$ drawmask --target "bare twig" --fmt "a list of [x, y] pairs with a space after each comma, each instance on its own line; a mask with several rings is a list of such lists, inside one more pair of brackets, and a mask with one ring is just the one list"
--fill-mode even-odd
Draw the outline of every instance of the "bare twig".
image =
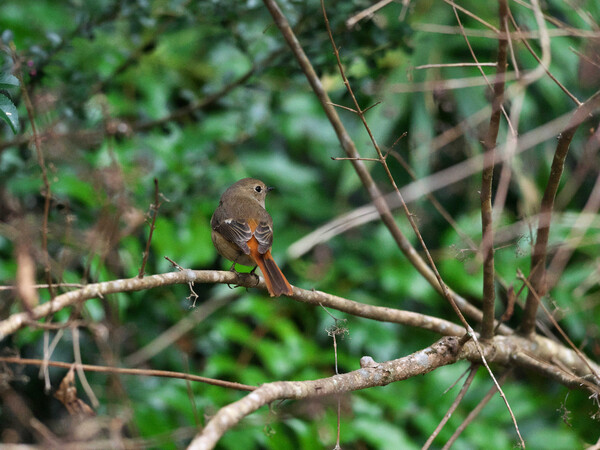
[[[568, 35], [572, 36], [585, 37], [589, 35], [589, 37], [597, 37], [598, 29], [590, 30], [584, 30], [575, 28], [569, 25], [555, 17], [547, 14], [542, 14], [540, 9], [540, 16], [543, 20], [548, 22], [552, 24], [558, 28], [552, 31], [556, 32], [555, 36]], [[534, 10], [540, 7], [537, 5], [533, 2], [527, 2], [523, 0], [512, 0], [516, 3], [526, 8]], [[563, 34], [557, 34], [561, 32]], [[590, 35], [592, 34], [596, 36]], [[539, 26], [539, 20], [538, 23]]]
[[[453, 78], [438, 80], [429, 80], [420, 82], [398, 83], [391, 84], [388, 88], [390, 93], [401, 93], [424, 92], [439, 90], [454, 90], [482, 86], [490, 86], [489, 80], [484, 79], [480, 76], [469, 77]], [[507, 72], [504, 76], [504, 81], [508, 82], [517, 79], [516, 72]], [[475, 66], [481, 66], [481, 64], [475, 64]], [[485, 113], [486, 117], [490, 113]], [[474, 117], [479, 117], [476, 113]], [[489, 109], [485, 108], [486, 112]], [[482, 111], [480, 114], [484, 114]]]
[[358, 22], [365, 18], [370, 17], [377, 11], [390, 3], [391, 3], [395, 0], [380, 0], [380, 1], [369, 7], [361, 11], [350, 18], [346, 21], [346, 25], [348, 29], [352, 28]]
[[145, 250], [143, 254], [143, 260], [138, 274], [138, 278], [142, 278], [144, 275], [145, 268], [149, 255], [151, 242], [154, 230], [155, 230], [155, 224], [159, 209], [161, 205], [159, 189], [158, 179], [154, 177], [154, 203], [150, 207], [152, 214], [152, 219], [150, 227], [149, 234], [146, 244]]
[[430, 64], [422, 65], [414, 67], [415, 70], [434, 68], [438, 68], [461, 67], [474, 67], [472, 66], [481, 67], [496, 67], [498, 63], [492, 62], [485, 63], [481, 62], [473, 63], [468, 63], [462, 62], [464, 63], [450, 63]]
[[456, 409], [466, 394], [473, 381], [478, 369], [479, 365], [471, 365], [470, 372], [468, 377], [465, 381], [459, 393], [446, 413], [441, 421], [422, 447], [423, 450], [429, 449], [434, 440], [447, 422], [451, 417], [453, 413]]
[[595, 169], [596, 171], [600, 168], [598, 162], [594, 163], [594, 161], [599, 161], [596, 157], [600, 148], [600, 122], [595, 126], [595, 130], [586, 142], [581, 156], [578, 161], [577, 166], [570, 177], [566, 181], [563, 187], [558, 194], [556, 201], [557, 210], [562, 210], [567, 205], [586, 178], [586, 175]]
[[[469, 414], [466, 418], [459, 426], [450, 438], [443, 447], [444, 450], [448, 450], [453, 445], [456, 440], [468, 425], [473, 422], [473, 421], [492, 398], [496, 394], [497, 390], [496, 386], [492, 386], [484, 397], [479, 403]], [[508, 370], [500, 376], [498, 380], [499, 384], [502, 384], [511, 372], [512, 371]]]
[[457, 4], [451, 0], [444, 0], [444, 2], [452, 6], [454, 11], [459, 10], [468, 16], [477, 21], [489, 29], [496, 33], [496, 35], [500, 34], [500, 30], [484, 20], [480, 17], [468, 10], [462, 6]]
[[32, 131], [34, 144], [38, 161], [41, 171], [43, 185], [44, 209], [42, 221], [42, 251], [44, 262], [44, 266], [50, 297], [55, 297], [50, 264], [50, 257], [48, 251], [48, 225], [51, 197], [51, 187], [48, 175], [43, 152], [41, 146], [41, 140], [37, 130], [33, 105], [30, 99], [28, 91], [23, 79], [22, 73], [19, 60], [14, 43], [11, 43], [11, 51], [14, 64], [20, 68], [16, 73], [27, 112]]
[[[347, 330], [345, 328], [341, 328], [337, 326], [338, 319], [334, 317], [336, 325], [335, 325], [327, 330], [328, 335], [332, 337], [334, 350], [335, 374], [339, 376], [338, 365], [337, 338], [338, 333], [343, 335]], [[337, 397], [337, 435], [336, 444], [334, 449], [340, 449], [341, 417], [341, 399], [339, 395]], [[323, 309], [329, 314], [333, 317], [324, 307]]]
[[[496, 40], [501, 37], [504, 38], [516, 39], [522, 36], [533, 39], [539, 39], [541, 34], [539, 30], [531, 30], [523, 31], [521, 35], [517, 32], [513, 32], [503, 31], [497, 32], [490, 30], [464, 28], [464, 32], [467, 36], [484, 38]], [[569, 36], [587, 39], [592, 39], [600, 37], [600, 32], [592, 30], [569, 28], [565, 28], [549, 29], [547, 34], [551, 37], [558, 37]], [[416, 23], [411, 25], [414, 30], [430, 33], [457, 35], [460, 31], [460, 27], [428, 23]], [[548, 20], [549, 16], [544, 16], [548, 21], [553, 22]], [[513, 0], [517, 3], [521, 0]], [[530, 4], [527, 8], [531, 8]]]
[[[51, 285], [47, 284], [35, 284], [31, 286], [31, 288], [38, 289], [47, 289], [51, 286], [56, 287], [69, 287], [80, 288], [84, 286], [83, 284], [77, 283], [56, 283]], [[14, 290], [18, 287], [14, 286], [0, 286], [0, 291], [3, 291]]]
[[[200, 382], [204, 383], [236, 390], [251, 391], [257, 389], [256, 387], [233, 382], [215, 379], [177, 372], [159, 370], [139, 369], [116, 367], [112, 367], [52, 361], [48, 361], [47, 366], [69, 369], [74, 366], [85, 371], [118, 374], [145, 376], [151, 376], [167, 378], [172, 378]], [[0, 356], [0, 361], [15, 364], [40, 366], [45, 363], [43, 360]]]
[[[541, 12], [536, 17], [540, 26], [540, 39], [542, 46], [543, 57], [540, 59], [532, 48], [527, 39], [521, 35], [519, 37], [525, 46], [539, 64], [538, 68], [547, 74], [570, 99], [580, 107], [581, 103], [548, 69], [550, 52], [549, 43], [549, 38], [545, 27], [543, 21], [540, 20]], [[509, 16], [516, 30], [520, 33], [521, 31], [513, 16], [509, 12]], [[536, 12], [540, 11], [539, 3], [535, 0], [531, 3], [534, 5], [533, 11]]]
[[75, 362], [75, 366], [81, 383], [94, 409], [97, 409], [100, 404], [90, 385], [85, 375], [85, 372], [82, 367], [82, 363], [80, 347], [79, 340], [79, 328], [76, 326], [72, 326], [71, 330], [73, 342], [73, 350]]
[[473, 339], [473, 343], [475, 346], [483, 364], [488, 372], [502, 399], [507, 409], [520, 442], [522, 448], [525, 448], [525, 443], [523, 438], [520, 432], [518, 424], [516, 418], [508, 401], [500, 385], [488, 364], [488, 362], [484, 354], [483, 349], [477, 339]]

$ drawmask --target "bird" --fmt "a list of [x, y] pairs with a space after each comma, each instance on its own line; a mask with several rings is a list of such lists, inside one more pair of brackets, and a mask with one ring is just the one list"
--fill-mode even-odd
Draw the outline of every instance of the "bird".
[[257, 267], [261, 269], [270, 297], [277, 297], [281, 295], [293, 296], [293, 289], [271, 255], [271, 249], [273, 241], [273, 222], [272, 218], [265, 208], [265, 200], [267, 195], [273, 188], [267, 187], [265, 183], [255, 178], [244, 178], [231, 185], [223, 194], [211, 219], [211, 235], [214, 246], [220, 255], [233, 262], [230, 270], [236, 272], [235, 267], [237, 263], [248, 266], [254, 266], [253, 274]]

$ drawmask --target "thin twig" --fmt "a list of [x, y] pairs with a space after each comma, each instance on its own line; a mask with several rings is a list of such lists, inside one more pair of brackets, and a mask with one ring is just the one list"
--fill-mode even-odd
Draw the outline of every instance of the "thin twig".
[[82, 365], [81, 352], [79, 342], [79, 328], [76, 326], [72, 326], [71, 330], [73, 342], [73, 350], [75, 362], [75, 367], [77, 371], [79, 378], [83, 388], [87, 395], [94, 409], [98, 408], [100, 404], [90, 385], [85, 375], [85, 371], [83, 370]]
[[[489, 80], [484, 79], [480, 76], [466, 77], [437, 80], [429, 80], [421, 82], [395, 83], [388, 85], [388, 93], [402, 93], [425, 92], [440, 90], [451, 90], [482, 86], [490, 86]], [[504, 81], [512, 81], [517, 79], [516, 72], [507, 72], [504, 77]], [[476, 120], [483, 112], [472, 114], [476, 122], [481, 122]], [[473, 118], [467, 118], [466, 121], [473, 121]], [[488, 117], [489, 112], [485, 112], [485, 116]], [[487, 106], [483, 109], [487, 111]]]
[[[520, 35], [519, 37], [525, 46], [544, 71], [567, 96], [578, 106], [582, 104], [550, 71], [548, 68], [548, 64], [538, 57], [526, 38]], [[545, 28], [541, 26], [540, 30], [542, 41], [541, 39], [543, 52], [549, 55], [550, 53], [548, 46], [548, 35], [543, 32]], [[520, 29], [512, 14], [508, 14], [516, 30], [520, 33]], [[538, 3], [534, 1], [534, 11], [538, 11], [539, 7]]]
[[346, 27], [349, 29], [353, 27], [357, 23], [363, 19], [371, 16], [377, 11], [390, 3], [391, 3], [395, 0], [380, 0], [380, 1], [358, 13], [353, 16], [346, 21]]
[[526, 448], [525, 443], [523, 438], [520, 432], [518, 424], [516, 418], [508, 401], [499, 383], [490, 368], [486, 359], [483, 355], [483, 351], [477, 339], [473, 339], [473, 343], [476, 345], [478, 352], [481, 356], [481, 360], [483, 364], [486, 368], [492, 380], [502, 399], [506, 406], [514, 426], [516, 432], [521, 444], [521, 448]]
[[54, 351], [58, 345], [64, 334], [64, 329], [59, 329], [53, 339], [51, 343], [49, 343], [49, 338], [50, 334], [46, 330], [44, 333], [43, 358], [43, 363], [40, 367], [40, 378], [43, 374], [45, 386], [44, 386], [46, 394], [51, 392], [51, 386], [48, 368], [50, 358], [51, 358]]
[[512, 42], [512, 38], [509, 33], [508, 20], [506, 16], [502, 25], [505, 32], [508, 37], [509, 52], [511, 56], [512, 66], [514, 69], [517, 79], [521, 78], [520, 77], [519, 67]]
[[479, 22], [487, 28], [493, 31], [497, 34], [500, 34], [500, 30], [484, 20], [480, 17], [468, 10], [462, 6], [457, 4], [451, 0], [444, 0], [444, 2], [452, 6], [454, 11], [459, 10], [468, 16], [475, 20]]
[[422, 65], [414, 67], [415, 70], [435, 68], [463, 67], [471, 67], [475, 66], [480, 67], [496, 67], [498, 63], [492, 62], [484, 63], [480, 62], [474, 63], [468, 63], [462, 62], [464, 63], [450, 63], [430, 64]]
[[429, 449], [434, 440], [438, 435], [444, 426], [448, 421], [466, 394], [474, 379], [478, 369], [479, 365], [475, 364], [471, 366], [469, 375], [458, 394], [441, 421], [422, 447], [423, 450]]
[[563, 210], [571, 200], [577, 191], [585, 181], [588, 173], [595, 171], [600, 173], [600, 161], [597, 157], [600, 146], [600, 123], [597, 122], [593, 133], [586, 142], [581, 156], [578, 161], [577, 166], [570, 177], [566, 180], [564, 185], [561, 189], [557, 196], [556, 203], [557, 210]]
[[[151, 376], [167, 378], [173, 378], [194, 381], [237, 390], [250, 391], [257, 389], [257, 387], [238, 383], [215, 379], [200, 376], [177, 372], [170, 371], [113, 367], [52, 361], [48, 361], [47, 366], [69, 369], [74, 366], [83, 370], [93, 372], [145, 376]], [[40, 366], [44, 364], [44, 360], [0, 356], [0, 361], [3, 362], [16, 364]]]
[[[558, 28], [554, 30], [555, 36], [564, 36], [589, 37], [591, 38], [598, 37], [598, 30], [583, 30], [572, 27], [553, 16], [546, 14], [540, 14], [543, 20], [549, 22]], [[516, 3], [526, 8], [534, 10], [539, 7], [534, 4], [534, 2], [527, 2], [523, 0], [512, 0]], [[557, 34], [561, 32], [563, 34]]]
[[[38, 289], [48, 289], [51, 287], [49, 286], [56, 287], [69, 287], [80, 288], [84, 286], [83, 284], [77, 283], [56, 283], [51, 285], [47, 284], [35, 284], [30, 286], [31, 288]], [[0, 291], [14, 290], [18, 288], [15, 286], [0, 286]]]
[[[341, 422], [341, 399], [339, 395], [337, 397], [337, 436], [335, 448], [340, 448], [340, 444]], [[331, 334], [333, 341], [334, 352], [335, 368], [335, 374], [339, 376], [338, 367], [338, 360], [337, 345], [336, 332]]]
[[44, 208], [42, 222], [42, 251], [47, 284], [51, 299], [55, 295], [52, 281], [52, 277], [50, 263], [50, 257], [48, 251], [48, 225], [51, 197], [51, 187], [47, 172], [44, 155], [41, 146], [41, 140], [37, 130], [33, 105], [30, 99], [28, 91], [24, 82], [19, 60], [14, 43], [11, 42], [10, 48], [14, 64], [20, 68], [16, 71], [16, 75], [19, 81], [20, 88], [26, 108], [33, 135], [33, 139], [39, 167], [40, 166], [43, 184]]
[[[186, 387], [188, 398], [190, 402], [190, 407], [192, 410], [194, 417], [195, 424], [198, 429], [202, 429], [202, 424], [198, 413], [198, 409], [190, 380], [186, 378]], [[189, 360], [184, 353], [182, 356], [183, 364], [187, 375], [190, 373]]]
[[[597, 39], [600, 35], [600, 31], [573, 28], [567, 29], [557, 29], [548, 29], [548, 35], [551, 37], [575, 37], [585, 39]], [[428, 33], [433, 33], [455, 35], [460, 32], [460, 27], [428, 23], [417, 23], [411, 24], [412, 30]], [[517, 32], [506, 32], [504, 31], [496, 32], [489, 30], [464, 28], [465, 34], [470, 37], [476, 37], [490, 39], [507, 38], [514, 39], [520, 37]], [[541, 33], [537, 30], [522, 31], [522, 36], [533, 39], [539, 39]], [[544, 17], [548, 20], [548, 15]], [[528, 5], [529, 9], [532, 6]], [[516, 2], [519, 0], [512, 0]]]
[[[473, 422], [478, 415], [492, 398], [496, 394], [497, 390], [496, 386], [492, 386], [484, 397], [479, 403], [469, 414], [465, 419], [459, 426], [450, 438], [443, 447], [443, 450], [448, 450], [453, 445], [456, 440], [468, 425]], [[502, 384], [510, 374], [511, 370], [508, 370], [499, 377], [499, 383]]]
[[348, 157], [332, 157], [330, 158], [334, 161], [338, 161], [351, 160], [349, 161], [356, 160], [365, 161], [376, 162], [380, 162], [382, 161], [378, 158], [370, 158], [362, 157], [358, 158]]
[[154, 196], [154, 203], [150, 207], [152, 211], [152, 219], [150, 227], [149, 235], [146, 243], [146, 247], [143, 255], [143, 259], [138, 275], [139, 279], [143, 277], [145, 272], [145, 268], [149, 255], [151, 242], [154, 230], [155, 230], [155, 224], [159, 209], [162, 203], [160, 201], [160, 197], [158, 179], [154, 177], [154, 185], [155, 189]]

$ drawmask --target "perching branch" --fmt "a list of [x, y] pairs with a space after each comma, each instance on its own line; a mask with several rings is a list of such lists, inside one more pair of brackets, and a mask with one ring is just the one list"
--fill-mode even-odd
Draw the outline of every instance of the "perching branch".
[[[249, 288], [258, 288], [266, 292], [266, 287], [262, 277], [257, 286], [255, 277], [245, 274], [238, 274], [228, 271], [208, 271], [185, 269], [182, 271], [152, 275], [141, 279], [137, 277], [90, 284], [83, 288], [59, 295], [51, 302], [42, 303], [30, 312], [15, 313], [0, 323], [0, 341], [23, 327], [31, 325], [31, 321], [42, 318], [68, 307], [74, 306], [87, 300], [119, 292], [131, 292], [178, 284], [201, 283], [216, 283], [236, 285]], [[465, 332], [462, 326], [442, 319], [408, 311], [364, 304], [314, 290], [305, 290], [294, 286], [294, 295], [290, 298], [303, 303], [335, 309], [359, 317], [425, 329], [444, 336], [460, 336]], [[554, 362], [570, 369], [575, 376], [585, 376], [591, 374], [590, 367], [596, 372], [600, 371], [599, 365], [588, 359], [584, 363], [574, 351], [555, 341], [535, 335], [528, 340], [513, 333], [509, 336], [496, 336], [493, 342], [503, 344], [485, 357], [493, 361], [511, 364], [512, 355], [519, 351], [534, 355], [541, 360]], [[479, 356], [475, 351], [470, 360], [477, 361]], [[466, 348], [472, 348], [473, 343], [468, 343]]]
[[[139, 279], [138, 277], [91, 284], [82, 288], [59, 295], [51, 302], [42, 303], [30, 312], [15, 313], [0, 323], [0, 340], [22, 328], [30, 324], [32, 320], [40, 319], [65, 308], [79, 304], [89, 299], [96, 298], [119, 292], [128, 292], [144, 290], [166, 285], [197, 283], [217, 283], [235, 285], [244, 287], [265, 289], [265, 284], [262, 277], [257, 285], [255, 277], [246, 274], [227, 271], [196, 271], [188, 269], [176, 272], [154, 275]], [[291, 298], [301, 302], [317, 306], [322, 305], [353, 315], [380, 321], [404, 324], [408, 326], [426, 329], [441, 335], [453, 336], [461, 334], [462, 327], [446, 320], [413, 312], [391, 308], [369, 305], [357, 302], [314, 290], [305, 290], [294, 286], [294, 294]]]

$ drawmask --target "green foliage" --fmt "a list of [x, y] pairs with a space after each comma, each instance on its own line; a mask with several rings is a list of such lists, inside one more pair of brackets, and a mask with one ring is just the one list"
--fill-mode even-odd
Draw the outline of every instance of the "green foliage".
[[20, 128], [18, 112], [11, 98], [3, 91], [12, 87], [19, 87], [19, 81], [15, 76], [8, 74], [0, 74], [0, 118], [6, 122], [10, 127], [14, 134], [18, 133]]
[[[147, 275], [174, 270], [164, 256], [192, 269], [228, 269], [231, 264], [218, 258], [210, 237], [209, 220], [222, 192], [237, 179], [252, 175], [276, 187], [266, 202], [275, 224], [274, 256], [294, 286], [317, 289], [364, 303], [408, 310], [456, 321], [448, 305], [406, 260], [381, 222], [366, 223], [338, 234], [295, 259], [286, 252], [292, 244], [329, 221], [369, 202], [350, 162], [331, 160], [344, 155], [335, 133], [265, 7], [261, 3], [163, 0], [124, 2], [109, 0], [89, 2], [3, 0], [0, 33], [11, 30], [21, 65], [2, 60], [1, 74], [20, 69], [32, 101], [51, 189], [48, 240], [53, 281], [84, 284], [137, 276], [149, 234], [156, 177], [159, 183], [160, 205], [145, 271]], [[326, 2], [329, 19], [349, 79], [362, 108], [382, 102], [365, 114], [371, 130], [384, 152], [391, 148], [406, 161], [419, 178], [427, 177], [479, 154], [490, 113], [459, 127], [459, 136], [438, 148], [438, 138], [489, 105], [489, 90], [481, 84], [452, 90], [439, 84], [448, 79], [481, 81], [480, 70], [471, 66], [416, 69], [418, 65], [473, 62], [464, 40], [456, 27], [453, 9], [442, 2], [412, 2], [402, 21], [403, 2], [393, 2], [349, 30], [345, 20], [374, 3], [357, 0]], [[236, 287], [238, 297], [201, 320], [140, 367], [185, 372], [254, 385], [280, 380], [308, 380], [334, 374], [334, 348], [327, 330], [336, 325], [348, 328], [337, 340], [339, 371], [356, 370], [363, 354], [380, 361], [402, 357], [428, 345], [437, 337], [433, 333], [330, 311], [339, 321], [320, 308]], [[124, 435], [155, 440], [159, 448], [181, 448], [212, 414], [247, 394], [198, 383], [160, 378], [88, 374], [100, 403], [99, 415], [124, 421]], [[341, 441], [342, 448], [414, 448], [422, 446], [448, 409], [459, 388], [443, 393], [467, 367], [461, 364], [393, 385], [348, 394], [342, 398]], [[88, 364], [127, 366], [127, 358], [193, 315], [188, 286], [174, 286], [89, 300], [83, 308], [63, 310], [52, 316], [53, 323], [82, 318], [93, 326], [81, 328], [83, 357]], [[17, 246], [26, 235], [36, 262], [35, 282], [46, 282], [41, 233], [46, 199], [35, 152], [15, 136], [25, 109], [22, 98], [0, 94], [0, 116], [11, 127], [0, 128], [0, 279], [13, 285], [17, 271]], [[525, 439], [531, 448], [578, 448], [597, 440], [597, 422], [585, 393], [574, 394], [565, 402], [566, 388], [519, 371], [503, 385]], [[520, 221], [536, 213], [547, 179], [556, 140], [552, 136], [513, 158], [511, 183], [503, 213], [496, 220], [497, 234], [498, 316], [503, 313], [507, 286], [521, 287], [516, 271], [528, 274], [535, 224]], [[244, 419], [220, 441], [220, 448], [333, 448], [337, 431], [335, 398], [277, 403]], [[596, 267], [600, 235], [596, 214], [549, 298], [549, 305], [576, 344], [598, 359], [600, 308]], [[422, 195], [408, 205], [446, 283], [478, 306], [481, 300], [482, 269], [479, 256]], [[318, 0], [279, 2], [334, 104], [354, 107], [337, 70]], [[598, 155], [583, 150], [596, 123], [588, 121], [575, 136], [562, 184], [575, 190], [557, 208], [550, 234], [551, 251], [574, 236], [574, 224], [592, 192], [598, 171], [581, 172], [582, 166], [597, 168]], [[476, 172], [433, 193], [457, 223], [458, 230], [478, 244], [482, 238], [479, 202], [480, 174]], [[504, 403], [495, 397], [458, 440], [454, 448], [513, 448], [517, 439]], [[546, 76], [527, 88], [518, 128], [522, 136], [572, 110], [574, 105]], [[587, 37], [553, 35], [551, 72], [582, 101], [599, 87], [584, 84], [579, 69]], [[551, 0], [544, 11], [576, 29], [594, 30], [585, 20], [600, 20], [599, 1], [583, 0], [575, 7]], [[479, 374], [471, 391], [433, 445], [441, 447], [491, 386], [487, 375]], [[46, 393], [14, 382], [14, 389], [27, 400], [33, 413], [57, 433], [69, 434], [48, 418], [65, 414], [61, 404], [46, 410]], [[43, 358], [44, 331], [26, 327], [2, 343], [25, 357]], [[364, 158], [375, 156], [367, 133], [354, 113], [338, 107], [340, 116]], [[496, 61], [497, 40], [476, 35], [469, 38], [481, 62]], [[197, 307], [233, 292], [221, 285], [195, 285]], [[497, 8], [487, 2], [469, 1], [460, 4], [497, 27]], [[0, 319], [24, 308], [13, 291], [0, 291]], [[391, 152], [387, 162], [399, 187], [409, 186], [413, 180]], [[511, 11], [524, 30], [538, 29], [530, 10], [511, 2]], [[514, 39], [515, 59], [522, 70], [533, 70], [538, 62]], [[0, 430], [15, 429], [25, 444], [34, 439], [1, 408]], [[383, 192], [392, 191], [386, 175], [378, 163], [364, 162]], [[54, 355], [73, 362], [72, 334], [67, 330]], [[400, 210], [396, 219], [418, 252], [422, 249]], [[476, 34], [486, 28], [474, 18], [461, 14], [465, 29]], [[0, 90], [18, 87], [15, 76], [0, 77]], [[63, 369], [49, 372], [54, 389], [64, 375]], [[562, 403], [571, 413], [571, 428], [562, 422]], [[522, 311], [518, 306], [508, 325], [517, 325]], [[498, 142], [505, 142], [509, 131], [503, 125]], [[24, 123], [23, 136], [31, 138], [31, 124]], [[496, 69], [482, 68], [491, 80]]]

